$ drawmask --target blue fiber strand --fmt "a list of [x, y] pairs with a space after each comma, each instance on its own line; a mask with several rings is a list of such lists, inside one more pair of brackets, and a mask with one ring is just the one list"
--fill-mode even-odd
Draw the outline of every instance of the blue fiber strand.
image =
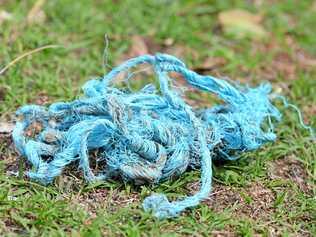
[[[188, 69], [183, 62], [173, 56], [164, 54], [144, 55], [128, 60], [101, 78], [88, 81], [83, 87], [84, 96], [73, 101], [54, 103], [47, 108], [35, 105], [24, 106], [17, 111], [17, 115], [22, 118], [16, 123], [13, 133], [13, 139], [16, 147], [22, 156], [27, 158], [33, 167], [27, 174], [32, 179], [44, 184], [50, 184], [70, 163], [77, 164], [82, 171], [84, 178], [89, 182], [119, 178], [125, 181], [131, 181], [138, 185], [156, 183], [179, 176], [189, 169], [201, 168], [201, 188], [195, 195], [171, 202], [162, 194], [154, 194], [143, 201], [143, 208], [161, 219], [178, 216], [183, 210], [197, 205], [210, 195], [212, 184], [212, 160], [236, 160], [242, 152], [255, 150], [266, 143], [275, 141], [274, 124], [281, 119], [281, 114], [271, 101], [271, 85], [263, 84], [255, 88], [238, 85], [210, 76], [200, 75]], [[126, 72], [142, 64], [147, 64], [151, 66], [157, 77], [159, 89], [150, 84], [134, 94], [126, 89], [114, 87], [114, 80], [121, 72]], [[171, 73], [181, 74], [188, 84], [200, 90], [214, 94], [223, 101], [223, 104], [201, 110], [192, 108], [181, 96], [181, 92], [172, 87], [173, 81]], [[26, 130], [35, 122], [40, 123], [43, 129], [36, 136], [28, 136]], [[90, 165], [92, 159], [105, 162], [100, 173], [95, 174]], [[91, 155], [92, 151], [97, 153], [96, 157]], [[131, 73], [129, 79], [133, 78]]]

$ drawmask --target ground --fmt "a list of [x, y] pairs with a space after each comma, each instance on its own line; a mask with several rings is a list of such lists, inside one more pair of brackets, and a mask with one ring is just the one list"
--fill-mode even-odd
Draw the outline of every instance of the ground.
[[[63, 46], [43, 50], [21, 59], [0, 75], [0, 117], [2, 124], [14, 121], [14, 111], [25, 103], [49, 104], [55, 101], [70, 100], [81, 94], [80, 87], [86, 80], [103, 74], [126, 58], [144, 53], [167, 52], [176, 55], [185, 61], [189, 67], [201, 73], [227, 78], [254, 86], [261, 81], [269, 81], [275, 90], [284, 95], [304, 112], [304, 121], [316, 127], [316, 2], [307, 0], [269, 1], [170, 1], [166, 0], [148, 1], [69, 1], [28, 1], [0, 0], [0, 69], [10, 63], [13, 59], [44, 45], [58, 45]], [[102, 235], [141, 236], [296, 236], [316, 236], [316, 204], [315, 199], [316, 159], [316, 147], [310, 138], [310, 134], [299, 126], [297, 112], [276, 103], [285, 116], [277, 128], [278, 139], [276, 143], [266, 145], [258, 151], [243, 155], [239, 161], [214, 165], [214, 187], [212, 195], [196, 208], [185, 212], [180, 217], [169, 220], [158, 220], [142, 210], [141, 201], [152, 192], [164, 192], [171, 198], [194, 193], [199, 187], [199, 171], [187, 172], [177, 179], [154, 186], [137, 187], [117, 181], [87, 185], [82, 179], [81, 173], [68, 170], [51, 185], [44, 187], [23, 177], [22, 172], [27, 166], [15, 151], [9, 133], [3, 131], [0, 136], [0, 236], [98, 236]], [[253, 22], [260, 31], [251, 36], [237, 35], [227, 32], [218, 15], [230, 9], [242, 9], [256, 15]], [[194, 106], [213, 105], [212, 97], [191, 90], [186, 100]]]

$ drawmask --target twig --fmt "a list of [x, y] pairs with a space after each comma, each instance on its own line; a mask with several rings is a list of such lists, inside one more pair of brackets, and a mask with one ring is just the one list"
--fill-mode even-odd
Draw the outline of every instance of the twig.
[[19, 56], [13, 60], [3, 68], [0, 71], [0, 75], [5, 74], [3, 73], [16, 63], [25, 57], [26, 57], [33, 54], [46, 49], [50, 48], [54, 48], [65, 47], [61, 45], [47, 45], [45, 46], [44, 46], [34, 49]]

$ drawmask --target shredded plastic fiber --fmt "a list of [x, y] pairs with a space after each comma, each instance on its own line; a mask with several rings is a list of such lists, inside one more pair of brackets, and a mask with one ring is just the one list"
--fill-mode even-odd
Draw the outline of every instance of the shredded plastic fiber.
[[[117, 178], [121, 178], [125, 181], [131, 181], [138, 185], [149, 183], [158, 183], [172, 177], [177, 177], [189, 169], [201, 169], [201, 188], [195, 195], [171, 202], [162, 194], [155, 194], [145, 199], [142, 205], [146, 211], [152, 211], [157, 218], [167, 218], [177, 216], [185, 209], [197, 205], [210, 194], [212, 183], [212, 160], [236, 160], [242, 152], [256, 150], [265, 143], [275, 141], [276, 137], [273, 124], [281, 119], [281, 115], [277, 108], [270, 101], [271, 88], [270, 84], [263, 84], [255, 88], [237, 85], [209, 76], [200, 75], [190, 70], [178, 58], [165, 54], [145, 55], [130, 59], [114, 69], [102, 78], [88, 81], [83, 87], [84, 96], [71, 102], [55, 102], [47, 108], [35, 105], [28, 105], [19, 109], [16, 114], [23, 119], [17, 122], [13, 134], [14, 142], [18, 150], [33, 166], [32, 170], [27, 172], [28, 177], [43, 184], [50, 184], [70, 163], [78, 164], [88, 182]], [[148, 64], [152, 66], [159, 83], [158, 89], [152, 84], [147, 85], [137, 93], [114, 87], [113, 82], [117, 75], [141, 64]], [[174, 89], [170, 72], [181, 74], [188, 84], [200, 90], [215, 94], [224, 103], [211, 108], [195, 110], [184, 101], [179, 90]], [[29, 126], [35, 122], [40, 123], [43, 129], [34, 137], [28, 136], [26, 132]], [[105, 163], [102, 173], [94, 174], [90, 165], [92, 158]], [[97, 159], [91, 155], [92, 150], [97, 153]]]

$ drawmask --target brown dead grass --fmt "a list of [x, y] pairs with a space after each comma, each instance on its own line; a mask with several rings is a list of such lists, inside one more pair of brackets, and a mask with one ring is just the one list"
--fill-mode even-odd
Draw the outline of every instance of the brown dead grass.
[[255, 182], [244, 188], [237, 188], [220, 185], [215, 185], [213, 193], [209, 199], [204, 203], [217, 212], [221, 212], [225, 209], [231, 209], [234, 217], [241, 217], [241, 216], [264, 220], [269, 218], [269, 216], [273, 210], [273, 203], [275, 199], [275, 195], [272, 190], [266, 188], [263, 184], [259, 182]]
[[[268, 43], [262, 44], [253, 44], [252, 49], [252, 54], [260, 53], [273, 52], [273, 57], [271, 63], [263, 62], [261, 66], [260, 64], [255, 71], [256, 75], [259, 75], [262, 79], [274, 81], [278, 78], [281, 77], [285, 79], [285, 83], [291, 83], [291, 81], [297, 79], [297, 75], [299, 71], [307, 72], [315, 69], [316, 63], [316, 59], [305, 50], [300, 47], [291, 36], [287, 36], [285, 42], [281, 42], [285, 45], [282, 46], [280, 42], [272, 38]], [[287, 52], [283, 50], [284, 46], [290, 48], [292, 52]]]
[[279, 159], [270, 164], [270, 169], [269, 175], [271, 179], [277, 179], [290, 180], [297, 184], [298, 186], [304, 193], [309, 194], [312, 192], [312, 188], [310, 184], [307, 182], [308, 178], [308, 174], [302, 163], [293, 156], [288, 156], [282, 159]]
[[99, 210], [106, 210], [110, 212], [114, 212], [119, 209], [141, 202], [140, 193], [133, 191], [127, 195], [125, 192], [119, 189], [112, 190], [105, 188], [99, 188], [92, 191], [80, 194], [73, 197], [71, 201], [74, 205], [80, 205], [84, 210], [88, 212], [91, 217], [96, 217]]
[[8, 175], [14, 174], [18, 174], [17, 173], [19, 169], [18, 166], [19, 166], [18, 162], [19, 156], [15, 149], [11, 136], [11, 134], [0, 134], [0, 161], [4, 161], [5, 163], [6, 171]]

